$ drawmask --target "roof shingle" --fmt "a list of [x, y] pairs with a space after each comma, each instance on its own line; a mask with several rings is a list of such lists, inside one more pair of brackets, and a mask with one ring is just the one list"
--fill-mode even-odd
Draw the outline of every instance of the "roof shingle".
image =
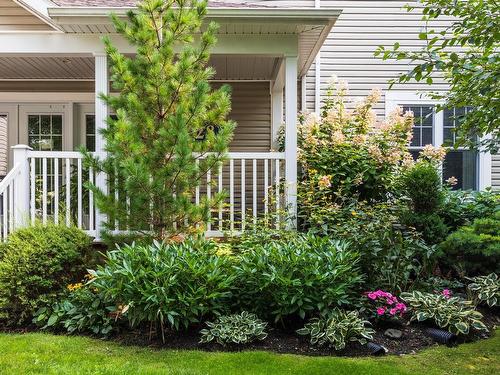
[[[61, 7], [102, 7], [106, 8], [125, 7], [131, 7], [135, 6], [138, 0], [52, 0], [52, 2]], [[256, 8], [263, 7], [253, 4], [249, 4], [242, 2], [229, 2], [208, 0], [208, 8]]]

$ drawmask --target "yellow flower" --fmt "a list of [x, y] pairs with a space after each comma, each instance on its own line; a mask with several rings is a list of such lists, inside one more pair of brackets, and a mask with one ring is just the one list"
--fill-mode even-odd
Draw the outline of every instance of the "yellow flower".
[[331, 176], [329, 175], [325, 175], [321, 177], [318, 182], [318, 186], [322, 189], [331, 187]]
[[354, 216], [358, 215], [357, 214], [355, 211], [351, 211], [351, 215]]
[[67, 287], [68, 290], [72, 292], [81, 288], [82, 288], [83, 284], [81, 283], [76, 283], [74, 284], [69, 284]]

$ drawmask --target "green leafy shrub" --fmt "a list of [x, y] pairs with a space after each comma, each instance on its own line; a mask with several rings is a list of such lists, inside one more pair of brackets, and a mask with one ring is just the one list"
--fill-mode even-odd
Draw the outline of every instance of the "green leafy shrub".
[[236, 259], [234, 291], [235, 305], [239, 308], [245, 309], [266, 317], [272, 317], [277, 322], [287, 316], [298, 315], [303, 319], [308, 314], [323, 313], [336, 306], [349, 304], [362, 279], [358, 269], [359, 254], [349, 248], [348, 243], [310, 235], [298, 235], [294, 240], [284, 241], [272, 241], [255, 246], [246, 250]]
[[218, 343], [223, 345], [231, 343], [238, 344], [245, 344], [257, 340], [263, 340], [267, 337], [267, 333], [265, 331], [267, 323], [261, 320], [254, 314], [244, 311], [239, 314], [218, 317], [215, 322], [206, 322], [206, 325], [210, 328], [201, 330], [201, 343], [207, 343], [214, 340]]
[[456, 191], [446, 190], [443, 208], [440, 215], [444, 218], [446, 224], [450, 229], [455, 230], [462, 226], [471, 224], [476, 219], [494, 216], [496, 212], [500, 211], [500, 192], [488, 190], [484, 191]]
[[406, 196], [411, 200], [411, 204], [414, 211], [420, 213], [435, 213], [442, 205], [444, 201], [444, 192], [441, 181], [441, 177], [436, 167], [435, 163], [424, 160], [420, 160], [406, 171], [402, 176], [403, 191]]
[[454, 334], [468, 334], [471, 328], [481, 331], [488, 331], [487, 328], [481, 320], [483, 316], [480, 312], [476, 311], [472, 302], [461, 299], [457, 297], [451, 297], [441, 294], [437, 294], [415, 291], [411, 293], [402, 293], [400, 297], [404, 300], [409, 307], [412, 315], [411, 319], [419, 321], [432, 320], [441, 328], [447, 329]]
[[309, 335], [311, 344], [321, 346], [327, 345], [337, 350], [343, 350], [348, 342], [356, 341], [362, 344], [366, 344], [368, 340], [372, 340], [375, 332], [373, 329], [367, 327], [370, 323], [360, 318], [357, 311], [346, 312], [335, 308], [327, 317], [315, 318], [309, 322], [301, 329], [296, 331], [301, 335]]
[[473, 282], [467, 286], [468, 291], [471, 293], [475, 300], [486, 303], [487, 305], [491, 307], [500, 305], [500, 281], [497, 274], [492, 273], [492, 274], [485, 276], [480, 276], [469, 279]]
[[434, 260], [435, 248], [426, 244], [415, 230], [402, 226], [399, 221], [402, 203], [395, 201], [385, 203], [369, 204], [362, 202], [351, 201], [351, 203], [331, 211], [324, 217], [325, 227], [316, 229], [325, 235], [349, 241], [352, 248], [356, 249], [360, 255], [362, 271], [366, 276], [367, 288], [388, 290], [394, 293], [406, 290], [422, 276], [428, 273]]
[[38, 225], [17, 230], [8, 237], [8, 241], [0, 245], [0, 318], [8, 324], [21, 324], [30, 322], [34, 314], [39, 308], [51, 303], [64, 293], [66, 286], [76, 277], [83, 277], [86, 266], [92, 265], [91, 260], [91, 239], [82, 231], [76, 228], [54, 225]]
[[401, 218], [402, 224], [412, 227], [421, 234], [424, 241], [429, 244], [437, 244], [443, 241], [446, 237], [448, 233], [448, 228], [445, 223], [443, 218], [437, 213], [416, 212], [411, 210], [409, 210], [402, 213]]
[[56, 302], [49, 306], [43, 307], [36, 312], [33, 322], [44, 329], [63, 329], [70, 333], [76, 333], [89, 332], [97, 335], [106, 336], [113, 330], [115, 321], [111, 315], [116, 312], [116, 306], [112, 303], [106, 300], [102, 294], [98, 293], [91, 287], [87, 285], [81, 287], [77, 284], [74, 290], [70, 291], [67, 296], [60, 301]]
[[167, 325], [178, 330], [182, 326], [186, 327], [208, 316], [219, 315], [227, 312], [234, 278], [231, 274], [230, 261], [229, 257], [216, 255], [216, 247], [214, 242], [205, 240], [201, 239], [188, 239], [182, 243], [161, 243], [155, 242], [151, 245], [127, 245], [107, 253], [105, 264], [90, 272], [95, 278], [93, 285], [108, 299], [119, 305], [128, 306], [127, 318], [133, 326], [143, 323], [158, 324], [162, 334]]
[[446, 267], [455, 271], [460, 275], [476, 276], [486, 273], [500, 273], [500, 211], [492, 217], [477, 219], [469, 226], [464, 226], [457, 231], [452, 233], [439, 245], [440, 253], [440, 263]]

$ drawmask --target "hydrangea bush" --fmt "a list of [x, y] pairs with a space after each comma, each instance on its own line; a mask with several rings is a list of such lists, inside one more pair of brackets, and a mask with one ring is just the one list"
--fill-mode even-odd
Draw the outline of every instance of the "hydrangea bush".
[[299, 142], [299, 160], [302, 166], [302, 180], [299, 186], [301, 212], [304, 219], [312, 225], [320, 223], [325, 213], [336, 210], [347, 199], [374, 201], [386, 200], [388, 195], [394, 191], [397, 179], [402, 170], [414, 162], [407, 148], [412, 132], [413, 116], [411, 112], [403, 113], [401, 107], [391, 113], [384, 122], [377, 122], [373, 107], [380, 99], [380, 92], [375, 90], [364, 100], [356, 104], [354, 110], [347, 110], [346, 105], [347, 89], [345, 85], [337, 85], [334, 80], [329, 87], [321, 116], [312, 113], [302, 118], [300, 122], [298, 138]]

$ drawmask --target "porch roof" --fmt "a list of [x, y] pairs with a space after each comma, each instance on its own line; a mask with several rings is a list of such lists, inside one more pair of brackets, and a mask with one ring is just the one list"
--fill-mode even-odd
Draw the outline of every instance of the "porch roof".
[[[225, 53], [223, 49], [214, 50], [213, 54], [231, 54], [231, 49], [235, 50], [234, 54], [245, 55], [247, 51], [249, 55], [255, 55], [255, 62], [260, 64], [264, 63], [266, 72], [275, 65], [276, 61], [259, 61], [270, 56], [281, 57], [287, 54], [276, 47], [276, 54], [271, 53], [274, 47], [284, 43], [293, 44], [292, 40], [296, 37], [295, 47], [298, 58], [298, 77], [305, 75], [341, 12], [336, 9], [293, 8], [266, 6], [236, 2], [232, 3], [217, 1], [209, 1], [209, 6], [207, 14], [207, 21], [217, 21], [220, 26], [218, 33], [220, 42], [229, 41], [233, 46]], [[124, 17], [129, 10], [135, 9], [136, 0], [53, 0], [49, 2], [45, 0], [29, 1], [18, 0], [19, 3], [32, 4], [37, 3], [37, 10], [32, 7], [32, 11], [42, 15], [60, 32], [70, 35], [87, 35], [112, 34], [116, 33], [109, 17], [111, 12]], [[268, 47], [263, 49], [251, 48], [257, 43]], [[255, 79], [247, 74], [246, 79]], [[251, 44], [246, 41], [251, 38]], [[240, 46], [234, 46], [235, 41]]]

